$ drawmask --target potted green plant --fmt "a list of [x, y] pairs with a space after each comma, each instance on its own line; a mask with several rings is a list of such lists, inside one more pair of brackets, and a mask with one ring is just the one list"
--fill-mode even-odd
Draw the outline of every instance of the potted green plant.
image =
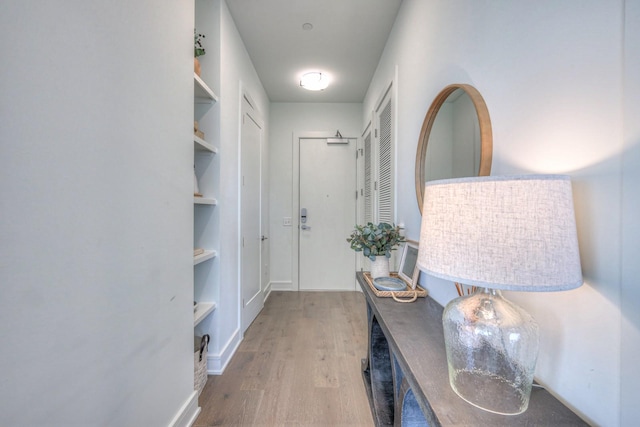
[[206, 52], [201, 40], [205, 38], [205, 35], [197, 33], [194, 28], [194, 72], [200, 77], [200, 65], [198, 57], [204, 55]]
[[347, 240], [351, 248], [357, 252], [363, 252], [363, 255], [372, 261], [371, 268], [371, 274], [373, 278], [389, 276], [389, 259], [391, 256], [391, 252], [397, 248], [399, 244], [405, 242], [404, 238], [400, 233], [400, 228], [394, 225], [382, 222], [376, 225], [370, 222], [365, 225], [357, 225]]

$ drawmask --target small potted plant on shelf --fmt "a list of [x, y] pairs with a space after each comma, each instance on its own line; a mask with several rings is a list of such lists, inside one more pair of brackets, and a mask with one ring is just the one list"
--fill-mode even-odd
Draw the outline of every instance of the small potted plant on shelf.
[[400, 228], [394, 225], [382, 222], [376, 225], [370, 222], [363, 226], [357, 225], [347, 240], [353, 250], [357, 252], [363, 252], [363, 255], [372, 261], [371, 268], [371, 274], [373, 278], [382, 277], [387, 277], [390, 275], [389, 268], [389, 259], [391, 256], [391, 251], [395, 250], [401, 243], [405, 242], [404, 237], [400, 235]]
[[194, 28], [194, 70], [197, 75], [200, 76], [200, 65], [198, 57], [204, 55], [206, 52], [201, 40], [205, 38], [205, 35], [197, 33]]

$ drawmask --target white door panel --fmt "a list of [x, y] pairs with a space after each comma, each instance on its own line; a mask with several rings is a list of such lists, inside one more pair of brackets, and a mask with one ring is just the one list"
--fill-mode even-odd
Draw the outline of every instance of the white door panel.
[[260, 179], [261, 161], [261, 143], [262, 131], [261, 126], [250, 113], [250, 107], [243, 99], [243, 121], [241, 131], [241, 230], [241, 285], [242, 307], [242, 331], [244, 332], [252, 322], [263, 307], [264, 301], [261, 290], [261, 220], [261, 183]]
[[300, 163], [299, 202], [300, 210], [306, 209], [307, 217], [305, 224], [300, 217], [299, 244], [299, 290], [354, 290], [355, 252], [351, 250], [346, 240], [356, 223], [356, 142], [354, 138], [349, 144], [327, 144], [326, 138], [299, 138]]

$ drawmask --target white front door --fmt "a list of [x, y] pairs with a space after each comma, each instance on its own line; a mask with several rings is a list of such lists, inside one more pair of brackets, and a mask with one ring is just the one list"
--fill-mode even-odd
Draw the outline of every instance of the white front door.
[[299, 208], [299, 254], [298, 258], [299, 290], [355, 290], [355, 252], [351, 250], [346, 240], [356, 224], [356, 139], [352, 139], [346, 144], [328, 144], [326, 138], [299, 138]]
[[261, 287], [261, 275], [260, 271], [261, 257], [261, 179], [262, 126], [260, 120], [249, 103], [243, 97], [242, 114], [241, 143], [241, 273], [242, 332], [246, 330], [263, 307], [264, 303]]

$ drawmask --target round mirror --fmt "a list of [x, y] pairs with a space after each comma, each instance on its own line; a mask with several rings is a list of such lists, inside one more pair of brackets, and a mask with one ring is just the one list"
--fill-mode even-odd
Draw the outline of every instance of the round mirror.
[[423, 206], [424, 185], [426, 181], [471, 176], [485, 176], [490, 174], [492, 159], [492, 133], [490, 119], [487, 107], [480, 93], [472, 86], [464, 84], [454, 84], [446, 87], [436, 96], [425, 117], [419, 138], [416, 159], [415, 181], [417, 201], [421, 214]]

